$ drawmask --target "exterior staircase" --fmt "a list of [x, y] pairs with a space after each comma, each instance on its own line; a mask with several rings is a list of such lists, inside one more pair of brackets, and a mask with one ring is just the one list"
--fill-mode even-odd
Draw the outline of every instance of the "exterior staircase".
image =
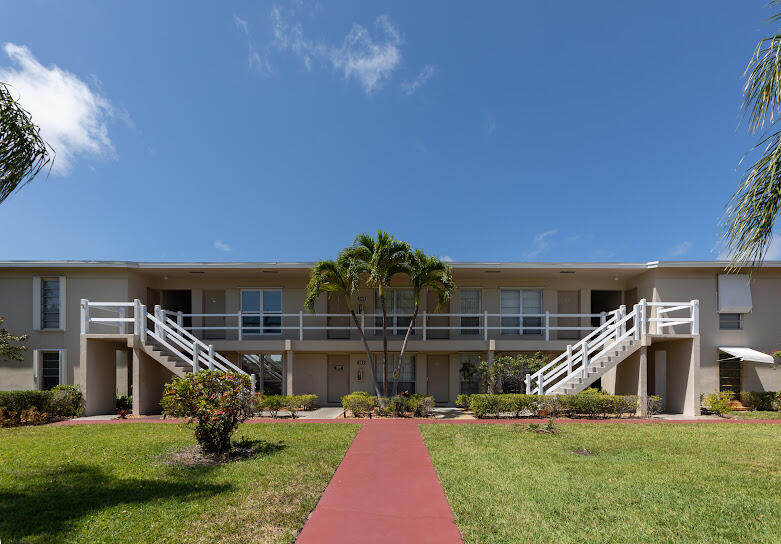
[[[567, 346], [566, 351], [554, 359], [537, 372], [526, 376], [526, 394], [576, 394], [591, 386], [594, 382], [633, 354], [643, 345], [645, 336], [651, 334], [661, 336], [678, 334], [676, 327], [688, 329], [684, 334], [699, 335], [699, 303], [695, 300], [688, 302], [656, 302], [650, 303], [643, 299], [628, 314], [625, 305], [608, 314], [608, 318], [598, 327], [577, 343]], [[669, 314], [686, 312], [686, 316], [673, 316]], [[648, 316], [655, 309], [653, 318]]]
[[[177, 315], [162, 309], [158, 304], [154, 308], [153, 313], [149, 313], [144, 305], [137, 299], [130, 303], [116, 302], [91, 302], [82, 298], [81, 303], [81, 334], [90, 333], [90, 323], [117, 326], [119, 334], [130, 335], [128, 328], [132, 323], [132, 336], [137, 337], [141, 348], [150, 356], [177, 376], [182, 376], [205, 369], [248, 374], [215, 351], [213, 345], [206, 344], [184, 328], [182, 324], [170, 318], [169, 315]], [[91, 315], [91, 309], [112, 312], [119, 317], [97, 317]], [[132, 312], [132, 317], [127, 316]]]

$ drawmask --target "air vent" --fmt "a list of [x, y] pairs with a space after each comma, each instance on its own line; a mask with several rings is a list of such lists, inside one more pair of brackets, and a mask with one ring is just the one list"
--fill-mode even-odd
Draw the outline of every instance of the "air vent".
[[574, 274], [577, 272], [573, 270], [562, 270], [561, 269], [560, 274]]
[[262, 270], [263, 273], [270, 274], [276, 274], [279, 272], [275, 270]]
[[485, 270], [485, 273], [499, 273], [502, 271], [498, 270]]
[[205, 274], [205, 271], [189, 271], [190, 274]]

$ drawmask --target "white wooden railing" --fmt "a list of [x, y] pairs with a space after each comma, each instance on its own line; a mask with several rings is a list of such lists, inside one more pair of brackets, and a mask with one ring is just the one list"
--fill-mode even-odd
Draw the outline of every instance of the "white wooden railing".
[[[428, 313], [420, 312], [415, 322], [413, 334], [418, 335], [424, 340], [433, 339], [432, 331], [446, 331], [456, 333], [462, 339], [472, 337], [485, 340], [495, 337], [490, 332], [498, 332], [499, 335], [531, 336], [537, 339], [550, 340], [554, 331], [591, 331], [598, 327], [590, 325], [592, 318], [598, 318], [602, 324], [612, 312], [568, 314], [550, 313], [523, 313], [519, 314], [497, 313]], [[205, 331], [222, 331], [234, 333], [240, 341], [245, 337], [284, 336], [291, 332], [301, 340], [307, 338], [307, 332], [350, 331], [355, 328], [350, 314], [320, 313], [280, 313], [243, 311], [232, 313], [190, 313], [166, 311], [166, 315], [174, 318], [179, 326], [201, 334]], [[390, 334], [404, 334], [413, 315], [409, 313], [387, 313]], [[369, 314], [361, 312], [358, 316], [362, 328], [369, 334], [379, 334], [382, 330], [380, 313]], [[192, 324], [196, 321], [215, 320], [222, 319], [226, 322], [222, 325]], [[561, 318], [588, 324], [560, 325]], [[328, 324], [331, 319], [341, 320], [342, 325]], [[512, 324], [505, 324], [510, 319], [518, 321]], [[538, 320], [538, 324], [529, 324], [532, 319]], [[247, 324], [247, 318], [253, 318], [253, 323]], [[448, 324], [436, 324], [444, 321]]]
[[94, 333], [92, 324], [102, 325], [113, 333], [137, 335], [143, 343], [147, 344], [150, 338], [170, 352], [180, 360], [189, 364], [193, 372], [203, 369], [230, 371], [247, 374], [215, 350], [213, 345], [208, 345], [166, 315], [166, 311], [158, 305], [154, 307], [153, 313], [148, 312], [146, 306], [137, 299], [133, 302], [97, 302], [81, 299], [81, 334]]
[[[681, 333], [695, 335], [699, 334], [699, 303], [696, 299], [689, 302], [647, 302], [644, 298], [628, 313], [623, 305], [598, 327], [577, 343], [567, 346], [566, 350], [535, 373], [527, 376], [525, 382], [527, 394], [543, 394], [555, 392], [557, 384], [566, 382], [570, 377], [577, 376], [588, 377], [590, 363], [606, 355], [628, 339], [640, 340], [643, 335], [650, 334], [663, 335]], [[685, 328], [685, 331], [675, 331], [674, 327]], [[674, 317], [669, 314], [679, 314]]]

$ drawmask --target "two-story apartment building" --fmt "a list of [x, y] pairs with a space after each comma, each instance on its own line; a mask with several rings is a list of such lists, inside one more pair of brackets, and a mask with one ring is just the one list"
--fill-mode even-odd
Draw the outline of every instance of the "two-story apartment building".
[[[542, 351], [557, 355], [552, 364], [527, 382], [527, 392], [570, 393], [595, 384], [615, 393], [664, 396], [667, 411], [698, 414], [700, 394], [721, 389], [781, 390], [781, 374], [768, 353], [781, 346], [781, 262], [770, 262], [754, 274], [726, 275], [724, 262], [570, 263], [452, 263], [457, 290], [447, 309], [434, 312], [438, 300], [430, 293], [415, 324], [400, 378], [401, 388], [433, 395], [439, 403], [452, 404], [459, 393], [476, 391], [476, 386], [459, 371], [466, 361], [490, 360], [501, 354]], [[84, 392], [87, 414], [113, 411], [114, 392], [133, 393], [135, 413], [156, 412], [162, 385], [174, 375], [205, 368], [235, 369], [252, 375], [258, 390], [288, 394], [316, 393], [322, 404], [337, 404], [348, 391], [371, 390], [370, 372], [362, 342], [339, 297], [323, 297], [312, 314], [302, 309], [311, 263], [157, 263], [66, 261], [0, 261], [0, 313], [14, 334], [29, 333], [29, 350], [23, 362], [0, 361], [0, 389], [50, 388], [57, 384], [79, 384]], [[397, 277], [388, 297], [392, 351], [397, 354], [412, 312], [413, 299], [403, 276]], [[362, 288], [354, 302], [375, 354], [381, 356], [381, 332], [376, 293]]]

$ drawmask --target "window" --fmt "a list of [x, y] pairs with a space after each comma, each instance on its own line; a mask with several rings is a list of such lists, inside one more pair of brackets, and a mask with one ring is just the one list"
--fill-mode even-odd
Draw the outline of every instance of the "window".
[[256, 383], [256, 390], [268, 395], [273, 394], [282, 394], [282, 383], [283, 367], [281, 354], [266, 354], [246, 353], [242, 355], [241, 368], [248, 373], [255, 375]]
[[742, 388], [741, 385], [741, 361], [734, 357], [724, 357], [719, 359], [719, 391], [732, 391], [738, 396]]
[[[416, 359], [415, 355], [405, 355], [400, 371], [398, 381], [398, 392], [408, 391], [411, 395], [415, 393], [416, 377]], [[381, 392], [384, 391], [384, 374], [383, 355], [379, 354], [376, 358], [377, 383]], [[393, 370], [398, 361], [399, 353], [389, 353], [389, 357], [391, 362], [388, 371], [388, 394], [392, 396]]]
[[[407, 328], [411, 321], [414, 310], [414, 292], [410, 289], [385, 289], [386, 310], [388, 314], [388, 330], [390, 334], [402, 335], [406, 334]], [[382, 334], [382, 310], [379, 298], [379, 294], [375, 290], [375, 334]], [[413, 328], [410, 334], [416, 334]]]
[[59, 323], [60, 309], [60, 297], [59, 278], [41, 278], [41, 329], [57, 329], [60, 327]]
[[742, 317], [743, 314], [737, 313], [719, 313], [719, 326], [720, 330], [739, 330], [743, 328]]
[[479, 393], [479, 379], [476, 371], [480, 363], [481, 358], [478, 354], [468, 353], [460, 353], [460, 360], [461, 364], [460, 371], [460, 394], [475, 394]]
[[282, 316], [282, 291], [269, 289], [246, 289], [241, 291], [242, 334], [281, 334]]
[[38, 383], [38, 388], [48, 390], [60, 384], [60, 369], [61, 351], [56, 350], [50, 351], [36, 351], [35, 363], [36, 367], [36, 374], [40, 371], [40, 380]]
[[[542, 293], [540, 289], [507, 290], [503, 289], [500, 294], [501, 314], [508, 314], [508, 317], [501, 317], [502, 334], [520, 335], [542, 335]], [[534, 314], [528, 317], [524, 314]]]
[[481, 298], [481, 291], [478, 289], [461, 289], [459, 298], [461, 314], [473, 314], [460, 317], [461, 335], [476, 335], [480, 333], [480, 324]]

